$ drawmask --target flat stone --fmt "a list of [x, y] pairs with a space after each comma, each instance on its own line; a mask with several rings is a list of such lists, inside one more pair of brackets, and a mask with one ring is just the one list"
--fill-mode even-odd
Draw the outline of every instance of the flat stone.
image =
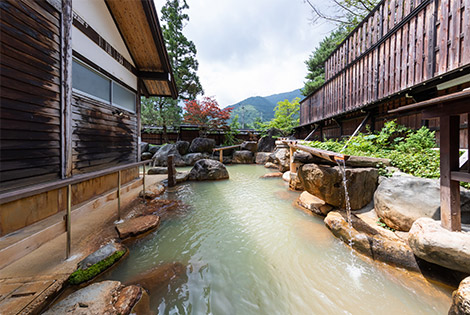
[[[146, 187], [145, 194], [145, 198], [148, 199], [154, 199], [162, 194], [165, 190], [165, 186], [159, 183], [157, 183], [154, 185]], [[140, 191], [139, 196], [141, 199], [143, 196], [143, 191], [144, 190]]]
[[147, 173], [149, 175], [166, 174], [168, 173], [168, 168], [166, 167], [152, 167], [154, 168], [150, 168]]
[[460, 284], [457, 290], [454, 291], [452, 295], [452, 304], [448, 313], [450, 315], [461, 315], [470, 314], [470, 277], [466, 277]]
[[89, 255], [78, 264], [78, 269], [82, 269], [82, 270], [86, 269], [95, 264], [106, 259], [107, 258], [111, 256], [118, 251], [126, 251], [126, 249], [122, 244], [114, 242], [112, 242], [103, 246], [93, 253]]
[[317, 197], [311, 194], [306, 191], [305, 191], [303, 192], [302, 192], [297, 201], [298, 205], [319, 215], [325, 216], [326, 215], [333, 209], [333, 207], [324, 201]]
[[424, 260], [450, 269], [460, 271], [470, 275], [470, 232], [452, 232], [442, 227], [440, 221], [436, 221], [430, 218], [419, 218], [413, 224], [409, 232], [408, 241], [415, 255]]
[[189, 180], [190, 171], [184, 171], [180, 172], [177, 172], [176, 175], [176, 183], [181, 183], [186, 181]]
[[264, 167], [274, 169], [279, 169], [279, 167], [275, 164], [271, 162], [267, 162], [264, 166]]
[[277, 178], [282, 177], [283, 173], [279, 172], [271, 172], [273, 173], [268, 173], [260, 177], [261, 178]]
[[160, 222], [160, 217], [155, 215], [146, 215], [130, 219], [122, 223], [117, 224], [116, 227], [120, 238], [123, 239], [141, 234], [158, 227]]
[[61, 301], [53, 306], [43, 314], [49, 315], [64, 314], [116, 314], [114, 307], [114, 301], [122, 287], [121, 283], [118, 281], [104, 281], [102, 282], [94, 283], [71, 294]]

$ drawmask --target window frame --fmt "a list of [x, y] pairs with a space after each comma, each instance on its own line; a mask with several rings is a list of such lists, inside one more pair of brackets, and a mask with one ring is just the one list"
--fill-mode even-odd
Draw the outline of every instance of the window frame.
[[[100, 76], [109, 81], [109, 101], [88, 93], [79, 89], [73, 87], [73, 79], [72, 80], [72, 91], [76, 93], [87, 97], [103, 103], [129, 112], [135, 114], [137, 113], [137, 93], [131, 89], [125, 86], [116, 80], [107, 75], [106, 75], [79, 59], [74, 57], [71, 62], [75, 62], [84, 67], [90, 71]], [[134, 95], [134, 106], [133, 110], [132, 110], [121, 105], [115, 103], [113, 99], [113, 83], [117, 84], [117, 85], [126, 90]], [[73, 78], [73, 72], [71, 77]]]

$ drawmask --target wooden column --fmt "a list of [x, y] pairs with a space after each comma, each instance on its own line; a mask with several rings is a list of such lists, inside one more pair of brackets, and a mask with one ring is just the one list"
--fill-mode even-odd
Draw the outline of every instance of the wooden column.
[[295, 162], [294, 164], [294, 156], [293, 156], [296, 150], [296, 149], [291, 146], [290, 147], [290, 172], [293, 173], [297, 173], [297, 166]]
[[441, 177], [440, 181], [441, 187], [440, 195], [441, 199], [441, 226], [451, 231], [460, 231], [461, 227], [460, 202], [460, 187], [458, 181], [451, 180], [451, 171], [459, 171], [459, 131], [460, 119], [459, 115], [446, 115], [440, 117], [440, 171]]
[[172, 187], [176, 185], [176, 177], [175, 179], [176, 172], [174, 162], [174, 155], [168, 155], [167, 163], [168, 171], [168, 187]]
[[72, 108], [71, 104], [72, 100], [72, 25], [73, 17], [71, 0], [62, 0], [61, 23], [61, 106], [61, 178], [71, 177], [72, 173]]

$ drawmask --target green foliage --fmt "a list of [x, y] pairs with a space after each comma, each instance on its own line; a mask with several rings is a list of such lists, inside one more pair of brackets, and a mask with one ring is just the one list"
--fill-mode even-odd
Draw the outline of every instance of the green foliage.
[[278, 104], [275, 108], [275, 117], [270, 121], [262, 125], [262, 129], [267, 130], [265, 129], [275, 128], [281, 130], [286, 136], [292, 133], [294, 127], [298, 126], [299, 122], [299, 118], [300, 104], [299, 105], [300, 98], [296, 97], [290, 102], [286, 99], [283, 101], [278, 102]]
[[235, 137], [239, 134], [239, 131], [238, 131], [241, 127], [240, 123], [238, 121], [238, 115], [235, 115], [232, 120], [229, 126], [229, 128], [225, 133], [223, 146], [227, 146], [234, 145], [240, 142], [241, 141]]
[[[365, 156], [391, 159], [391, 164], [404, 172], [415, 176], [429, 178], [439, 178], [439, 151], [432, 149], [437, 146], [435, 139], [435, 134], [425, 127], [415, 131], [399, 125], [394, 121], [390, 121], [385, 124], [383, 129], [378, 132], [374, 133], [359, 134], [351, 139], [347, 147], [342, 150], [347, 140], [336, 141], [331, 139], [324, 142], [306, 142], [306, 145], [326, 150], [352, 155]], [[381, 175], [389, 176], [388, 172], [382, 167], [380, 171]]]
[[390, 227], [385, 223], [383, 222], [381, 218], [378, 218], [380, 219], [376, 222], [378, 226], [383, 227], [381, 228], [387, 229], [393, 232], [397, 231], [395, 229]]
[[86, 269], [79, 269], [72, 273], [69, 278], [68, 282], [73, 285], [77, 285], [90, 280], [108, 268], [112, 265], [124, 255], [127, 251], [116, 251], [114, 254], [103, 260], [91, 266]]
[[183, 11], [189, 9], [186, 0], [168, 0], [162, 8], [161, 18], [163, 22], [162, 31], [171, 65], [173, 72], [173, 76], [179, 95], [177, 100], [167, 97], [158, 97], [142, 98], [142, 110], [141, 117], [143, 125], [153, 125], [162, 126], [166, 136], [166, 126], [178, 126], [182, 120], [182, 110], [179, 105], [181, 100], [194, 99], [198, 95], [204, 93], [199, 78], [196, 72], [198, 69], [198, 62], [196, 58], [197, 49], [194, 43], [186, 38], [183, 33], [183, 29], [190, 17]]

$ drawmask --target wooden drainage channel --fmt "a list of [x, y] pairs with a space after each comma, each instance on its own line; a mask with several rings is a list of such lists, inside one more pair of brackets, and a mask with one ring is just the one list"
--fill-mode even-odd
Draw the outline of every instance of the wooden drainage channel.
[[146, 171], [145, 166], [152, 161], [147, 159], [147, 161], [143, 161], [115, 167], [87, 174], [79, 175], [74, 177], [48, 183], [36, 185], [31, 187], [26, 187], [18, 190], [6, 192], [0, 195], [0, 205], [17, 200], [60, 188], [67, 187], [67, 208], [65, 217], [67, 238], [66, 243], [66, 259], [70, 258], [71, 248], [71, 224], [72, 196], [72, 185], [80, 183], [84, 181], [93, 179], [114, 173], [118, 173], [117, 188], [117, 193], [118, 205], [117, 207], [118, 219], [121, 220], [121, 171], [129, 169], [134, 167], [143, 166], [143, 176], [142, 181], [144, 201], [145, 201], [145, 175]]
[[223, 162], [223, 152], [224, 150], [236, 148], [241, 147], [241, 144], [237, 145], [227, 146], [225, 147], [215, 148], [214, 147], [213, 152], [215, 152], [219, 151], [219, 160], [222, 164]]
[[289, 146], [290, 150], [290, 170], [293, 174], [297, 172], [295, 163], [293, 161], [293, 156], [295, 151], [298, 150], [304, 151], [323, 159], [331, 162], [336, 163], [342, 161], [346, 162], [351, 156], [330, 151], [314, 148], [307, 146], [299, 144], [297, 140], [288, 140], [280, 139], [283, 143]]

